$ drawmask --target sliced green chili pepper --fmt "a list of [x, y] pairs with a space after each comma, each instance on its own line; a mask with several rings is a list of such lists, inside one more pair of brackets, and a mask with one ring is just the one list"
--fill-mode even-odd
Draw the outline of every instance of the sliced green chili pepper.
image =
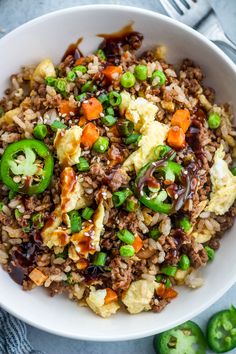
[[228, 310], [224, 310], [219, 312], [212, 316], [208, 323], [207, 328], [207, 337], [208, 343], [210, 347], [214, 352], [219, 353], [224, 353], [236, 348], [236, 310], [233, 306]]
[[[147, 207], [154, 211], [162, 213], [169, 214], [179, 210], [182, 207], [190, 192], [190, 177], [187, 171], [183, 171], [183, 167], [177, 163], [170, 160], [175, 153], [171, 150], [166, 153], [163, 159], [146, 164], [139, 172], [135, 181], [135, 191], [139, 198], [139, 201]], [[168, 188], [169, 182], [174, 183], [178, 188], [178, 193]], [[150, 194], [150, 190], [155, 192]]]
[[172, 329], [155, 336], [154, 341], [154, 348], [157, 354], [206, 354], [206, 341], [202, 332], [199, 326], [195, 323], [191, 321], [188, 321], [183, 324]]
[[10, 144], [5, 150], [1, 162], [1, 172], [3, 183], [9, 187], [12, 191], [31, 195], [41, 193], [47, 188], [51, 180], [54, 164], [53, 157], [45, 144], [40, 141], [32, 139], [26, 139]]

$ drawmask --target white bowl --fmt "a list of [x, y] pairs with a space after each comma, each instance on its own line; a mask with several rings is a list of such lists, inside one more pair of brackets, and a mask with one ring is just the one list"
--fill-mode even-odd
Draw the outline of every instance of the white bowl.
[[[56, 63], [60, 60], [64, 51], [68, 45], [83, 36], [84, 40], [81, 45], [82, 51], [86, 53], [95, 50], [101, 40], [94, 35], [100, 33], [110, 33], [118, 30], [129, 22], [134, 20], [134, 28], [144, 34], [144, 41], [143, 50], [159, 44], [165, 44], [168, 49], [168, 60], [173, 63], [178, 63], [185, 57], [191, 58], [201, 65], [207, 77], [207, 83], [216, 89], [218, 102], [235, 102], [236, 82], [236, 67], [226, 55], [213, 44], [195, 31], [184, 25], [162, 15], [147, 10], [121, 6], [95, 5], [67, 9], [49, 14], [36, 19], [18, 28], [0, 40], [0, 51], [1, 55], [0, 66], [1, 77], [0, 88], [1, 94], [7, 86], [7, 79], [12, 73], [16, 73], [21, 65], [36, 63], [46, 57], [51, 57]], [[7, 273], [0, 270], [0, 305], [17, 317], [34, 326], [59, 335], [80, 339], [103, 341], [125, 340], [143, 337], [165, 330], [189, 319], [198, 314], [212, 304], [230, 288], [236, 280], [236, 272], [235, 251], [236, 247], [235, 228], [232, 228], [224, 238], [215, 260], [204, 269], [205, 285], [197, 290], [182, 289], [179, 296], [161, 314], [155, 314], [150, 312], [137, 315], [129, 315], [125, 313], [120, 313], [106, 320], [99, 318], [86, 308], [81, 308], [74, 303], [61, 296], [50, 298], [43, 289], [37, 289], [30, 292], [25, 292], [11, 280]]]

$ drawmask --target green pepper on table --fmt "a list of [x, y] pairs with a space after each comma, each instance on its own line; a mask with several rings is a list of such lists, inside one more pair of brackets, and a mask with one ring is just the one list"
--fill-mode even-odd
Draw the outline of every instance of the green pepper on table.
[[206, 347], [207, 347], [205, 338], [199, 326], [191, 321], [187, 321], [187, 322], [167, 331], [155, 336], [154, 341], [154, 348], [157, 354], [206, 354]]
[[207, 328], [207, 337], [208, 343], [210, 347], [214, 352], [219, 353], [224, 353], [236, 348], [236, 310], [233, 306], [228, 310], [224, 310], [219, 312], [212, 316], [208, 323]]
[[51, 180], [54, 164], [53, 158], [48, 148], [43, 142], [33, 139], [23, 139], [7, 146], [1, 159], [0, 174], [2, 177], [2, 182], [12, 191], [29, 195], [41, 193], [47, 188]]

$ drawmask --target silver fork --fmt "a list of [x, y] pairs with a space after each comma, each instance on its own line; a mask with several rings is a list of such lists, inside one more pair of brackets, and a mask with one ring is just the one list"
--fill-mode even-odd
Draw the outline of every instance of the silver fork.
[[205, 36], [212, 41], [224, 43], [232, 49], [236, 51], [236, 45], [225, 35], [224, 31], [219, 22], [212, 8], [207, 0], [160, 0], [161, 4], [169, 15], [171, 17], [196, 29]]

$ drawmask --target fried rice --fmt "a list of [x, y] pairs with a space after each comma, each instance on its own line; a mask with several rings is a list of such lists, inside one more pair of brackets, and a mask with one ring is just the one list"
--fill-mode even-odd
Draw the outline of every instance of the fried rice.
[[[231, 170], [236, 153], [235, 140], [236, 133], [232, 125], [233, 117], [229, 104], [216, 105], [214, 89], [204, 86], [202, 69], [186, 58], [179, 67], [166, 62], [163, 47], [137, 55], [143, 39], [141, 33], [131, 32], [121, 38], [105, 39], [95, 53], [83, 57], [77, 49], [65, 56], [56, 67], [50, 59], [45, 59], [36, 66], [22, 68], [21, 72], [10, 77], [11, 85], [0, 102], [0, 153], [1, 157], [0, 194], [0, 262], [7, 273], [25, 290], [31, 290], [39, 286], [45, 287], [51, 296], [63, 293], [81, 305], [85, 305], [102, 317], [108, 317], [122, 308], [133, 314], [148, 310], [159, 312], [178, 295], [178, 285], [199, 288], [204, 282], [199, 270], [212, 260], [226, 230], [232, 227], [236, 213], [235, 202], [236, 178]], [[40, 140], [54, 164], [51, 176], [46, 167], [46, 161], [38, 152], [35, 142]], [[10, 155], [15, 143], [24, 140], [25, 147]], [[45, 188], [38, 189], [47, 174], [49, 179]], [[212, 116], [218, 119], [217, 127], [209, 121]], [[31, 149], [26, 139], [33, 142]]]

